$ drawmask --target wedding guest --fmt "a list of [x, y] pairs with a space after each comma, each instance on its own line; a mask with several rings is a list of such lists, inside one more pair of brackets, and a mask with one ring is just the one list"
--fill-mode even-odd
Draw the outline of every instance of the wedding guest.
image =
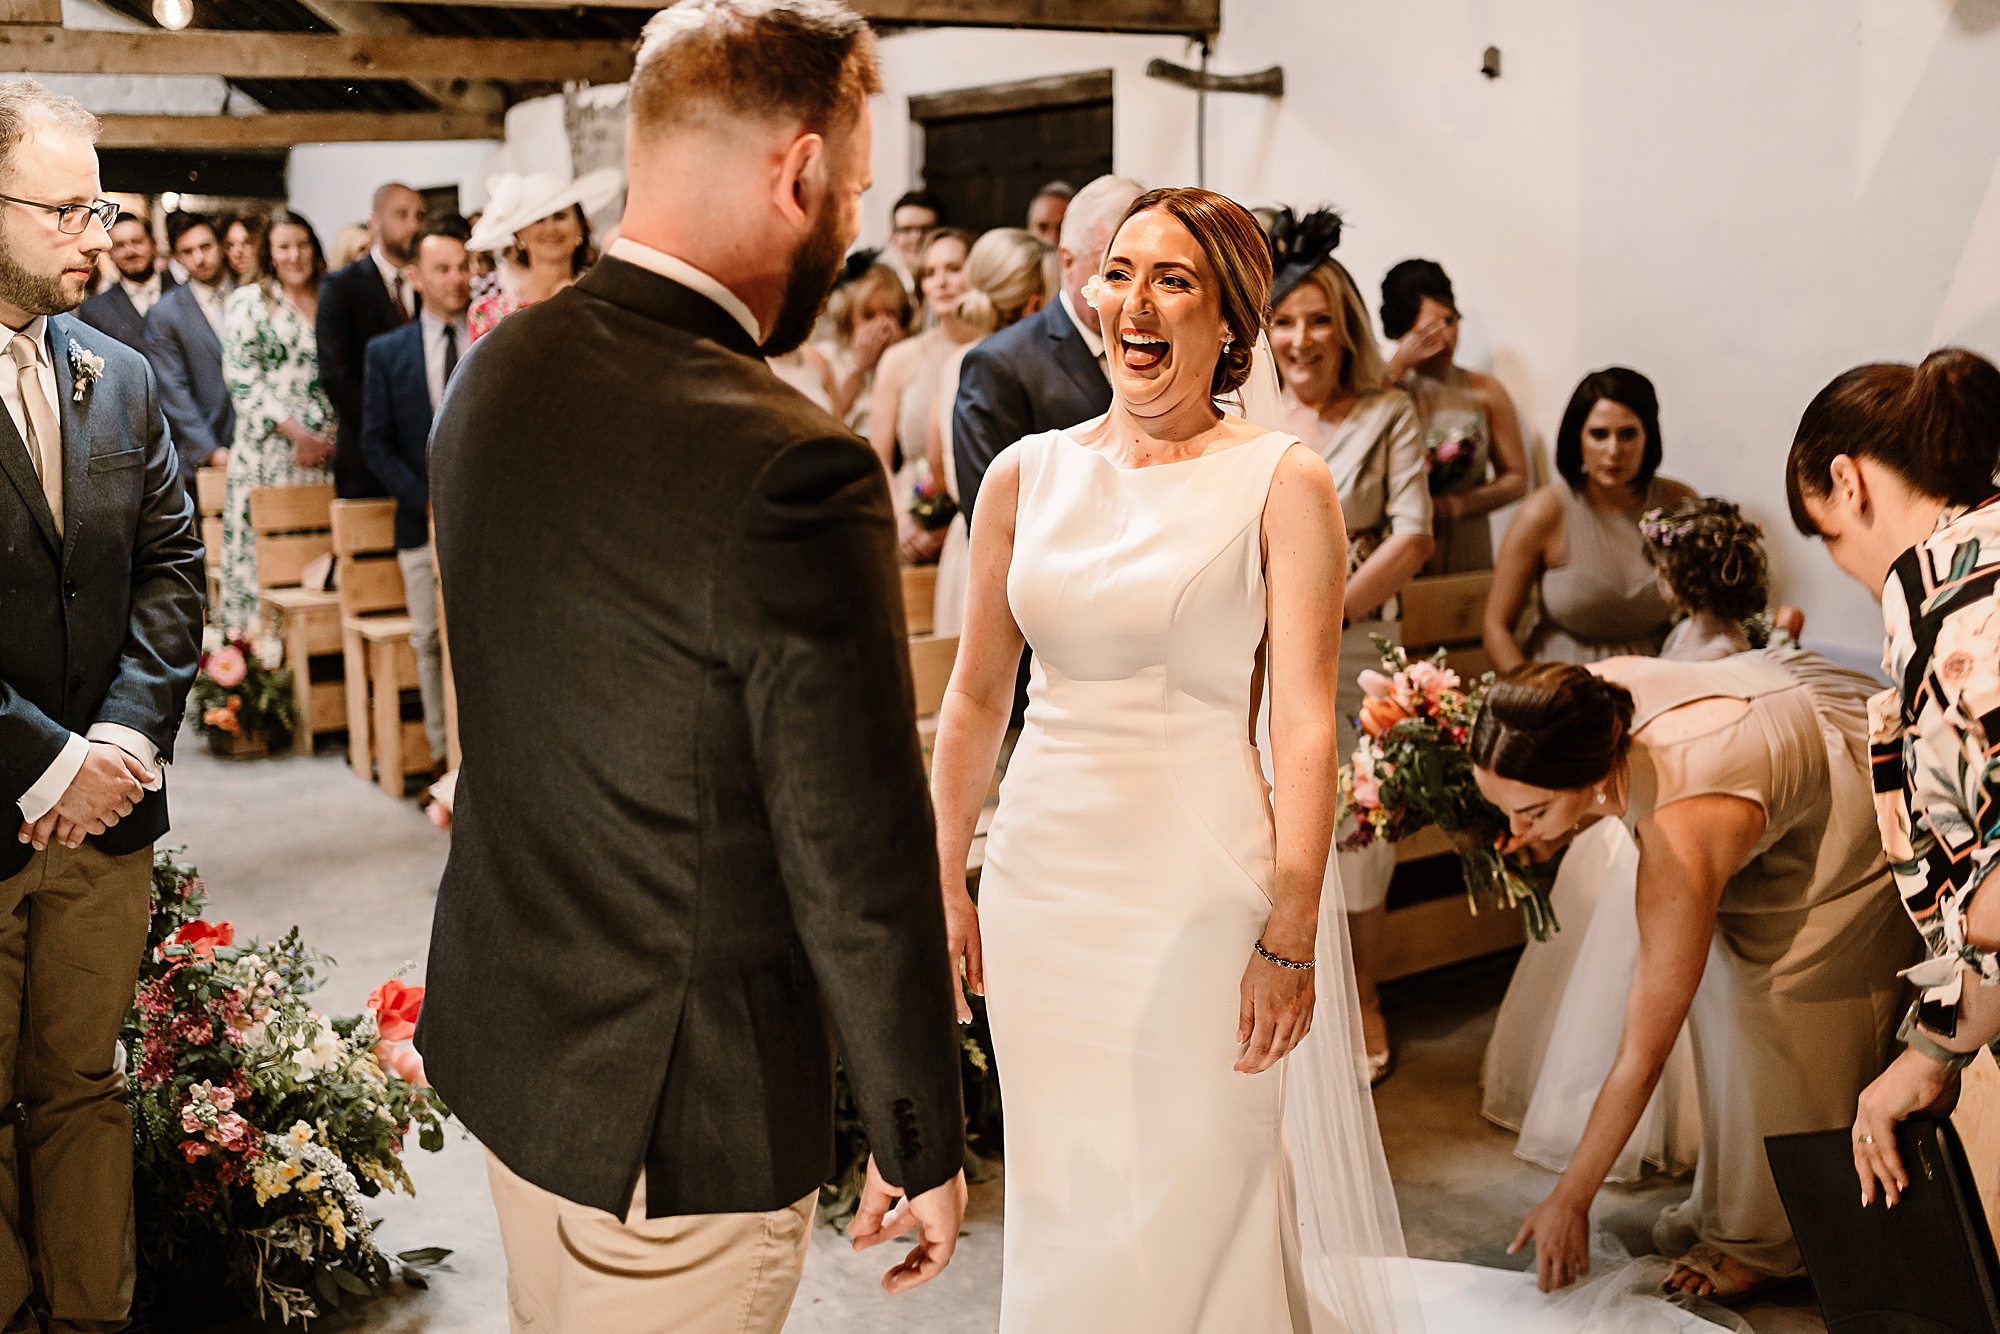
[[198, 660], [203, 574], [196, 520], [143, 357], [72, 315], [117, 210], [100, 197], [94, 117], [72, 100], [19, 77], [0, 83], [0, 170], [12, 199], [0, 206], [0, 311], [12, 373], [0, 377], [12, 486], [0, 487], [0, 627], [0, 795], [18, 814], [18, 836], [0, 840], [0, 956], [7, 960], [0, 1000], [0, 1089], [8, 1108], [0, 1132], [0, 1321], [7, 1330], [96, 1331], [126, 1329], [134, 1290], [133, 1128], [115, 1050], [148, 942], [153, 844], [170, 828], [164, 782]]
[[110, 257], [116, 270], [116, 278], [78, 307], [76, 316], [136, 350], [143, 350], [145, 317], [164, 293], [176, 285], [171, 273], [158, 268], [157, 246], [146, 222], [135, 214], [119, 213], [110, 230]]
[[[1339, 215], [1325, 209], [1298, 220], [1287, 208], [1270, 231], [1277, 263], [1268, 328], [1270, 344], [1282, 382], [1283, 426], [1324, 458], [1332, 474], [1347, 532], [1347, 565], [1339, 690], [1336, 702], [1337, 754], [1344, 759], [1355, 749], [1355, 720], [1364, 699], [1358, 672], [1380, 664], [1374, 637], [1401, 641], [1399, 592], [1423, 567], [1433, 551], [1427, 469], [1413, 405], [1404, 390], [1387, 385], [1365, 305], [1352, 278], [1333, 255], [1342, 231]], [[1392, 1057], [1376, 985], [1389, 884], [1395, 868], [1394, 846], [1379, 840], [1363, 850], [1337, 852], [1328, 867], [1328, 890], [1342, 892], [1348, 917], [1371, 1081], [1386, 1077]]]
[[1533, 1241], [1541, 1289], [1564, 1288], [1589, 1266], [1591, 1202], [1640, 1121], [1685, 1020], [1690, 1029], [1702, 1127], [1693, 1196], [1664, 1213], [1653, 1234], [1662, 1253], [1679, 1258], [1668, 1286], [1703, 1296], [1736, 1300], [1801, 1269], [1799, 1251], [1763, 1151], [1766, 1136], [1848, 1126], [1860, 1092], [1886, 1063], [1914, 940], [1903, 929], [1874, 823], [1867, 720], [1872, 681], [1800, 650], [1768, 650], [1700, 664], [1625, 657], [1592, 666], [1541, 662], [1509, 668], [1488, 693], [1468, 744], [1480, 792], [1510, 820], [1509, 848], [1545, 858], [1604, 818], [1624, 820], [1637, 842], [1637, 962], [1630, 975], [1623, 1033], [1576, 1152], [1551, 1195], [1528, 1215], [1509, 1253]]
[[786, 355], [767, 358], [767, 363], [778, 378], [795, 389], [821, 410], [830, 412], [833, 400], [833, 371], [825, 356], [808, 342]]
[[1504, 386], [1492, 376], [1456, 365], [1461, 320], [1450, 280], [1441, 266], [1431, 260], [1413, 259], [1397, 263], [1383, 279], [1381, 316], [1384, 333], [1397, 344], [1386, 371], [1387, 382], [1405, 387], [1415, 402], [1423, 444], [1429, 460], [1436, 551], [1424, 572], [1433, 575], [1488, 569], [1494, 565], [1489, 514], [1521, 498], [1527, 489], [1527, 462], [1516, 411]]
[[1893, 684], [1870, 707], [1879, 831], [1903, 906], [1919, 931], [1928, 960], [1909, 975], [1921, 992], [1897, 1036], [1909, 1045], [1859, 1097], [1853, 1125], [1854, 1157], [1864, 1200], [1897, 1201], [1910, 1176], [1895, 1147], [1895, 1123], [1937, 1103], [1947, 1110], [1958, 1074], [2000, 1032], [2000, 896], [1988, 887], [2000, 840], [1990, 816], [2000, 780], [1990, 762], [1967, 770], [1963, 757], [1990, 755], [2000, 672], [2000, 499], [1993, 479], [2000, 464], [2000, 370], [1974, 352], [1946, 347], [1918, 364], [1874, 363], [1846, 371], [1821, 390], [1802, 415], [1786, 466], [1791, 516], [1802, 534], [1822, 539], [1835, 563], [1881, 602], [1885, 624], [1884, 673]]
[[[933, 772], [939, 871], [955, 964], [986, 998], [1007, 1116], [1007, 1182], [1000, 1326], [1007, 1331], [1173, 1330], [1191, 1334], [1402, 1328], [1388, 1267], [1402, 1248], [1368, 1098], [1339, 915], [1321, 904], [1334, 819], [1334, 703], [1344, 539], [1328, 467], [1294, 437], [1223, 413], [1215, 401], [1247, 378], [1268, 304], [1272, 253], [1252, 216], [1205, 189], [1143, 194], [1117, 225], [1090, 295], [1112, 349], [1113, 405], [1098, 419], [1020, 439], [994, 461], [975, 519], [966, 629], [941, 714]], [[976, 907], [962, 870], [1001, 747], [1024, 637], [1035, 644], [1034, 700], [995, 813]], [[1271, 786], [1255, 738], [1265, 663], [1269, 664]]]
[[[637, 49], [628, 102], [630, 193], [621, 239], [572, 291], [507, 318], [466, 357], [436, 419], [431, 454], [437, 557], [457, 671], [463, 763], [417, 1038], [431, 1081], [486, 1149], [518, 1329], [777, 1334], [798, 1284], [820, 1183], [831, 1161], [835, 1043], [875, 1154], [850, 1236], [864, 1244], [919, 1224], [924, 1237], [884, 1278], [898, 1292], [936, 1276], [955, 1248], [965, 1201], [959, 1048], [935, 877], [917, 855], [933, 836], [911, 715], [894, 540], [881, 468], [867, 445], [773, 378], [762, 359], [803, 342], [855, 230], [870, 157], [868, 97], [881, 89], [866, 21], [831, 0], [691, 0], [653, 16]], [[549, 683], [588, 680], [621, 688], [549, 691]], [[561, 349], [561, 393], [550, 393], [551, 349]]]
[[947, 223], [942, 202], [928, 190], [919, 188], [906, 192], [896, 200], [891, 210], [890, 244], [879, 253], [878, 259], [895, 274], [904, 289], [907, 300], [913, 304], [921, 297], [917, 277], [921, 264], [921, 251], [925, 238], [932, 232]]
[[1075, 194], [1075, 188], [1067, 182], [1059, 179], [1044, 184], [1029, 202], [1026, 218], [1026, 230], [1037, 239], [1052, 247], [1059, 243], [1061, 224], [1065, 213]]
[[332, 477], [340, 498], [371, 498], [388, 495], [385, 488], [369, 469], [358, 440], [363, 407], [365, 347], [371, 339], [414, 318], [418, 302], [406, 274], [412, 244], [426, 221], [423, 197], [405, 184], [387, 183], [375, 190], [368, 227], [373, 238], [369, 251], [345, 265], [327, 272], [315, 322], [318, 372], [338, 418]]
[[826, 306], [824, 323], [828, 334], [817, 347], [831, 369], [831, 412], [858, 435], [869, 438], [874, 379], [883, 353], [906, 336], [912, 307], [897, 273], [881, 261], [870, 262], [868, 251], [850, 257]]
[[349, 224], [338, 231], [329, 250], [329, 270], [340, 270], [366, 255], [375, 242], [370, 228], [363, 224]]
[[258, 281], [261, 275], [257, 266], [264, 232], [269, 221], [261, 215], [245, 213], [231, 216], [224, 221], [222, 236], [225, 261], [237, 286], [243, 286]]
[[[1650, 379], [1626, 367], [1614, 366], [1587, 374], [1573, 393], [1557, 432], [1554, 461], [1561, 480], [1532, 494], [1508, 528], [1498, 558], [1484, 616], [1482, 642], [1497, 667], [1503, 670], [1530, 659], [1588, 663], [1626, 654], [1657, 655], [1674, 616], [1661, 592], [1638, 525], [1641, 514], [1695, 496], [1690, 486], [1656, 475], [1663, 457], [1657, 396]], [[1539, 618], [1525, 641], [1516, 639], [1516, 627], [1532, 595], [1538, 593]]]
[[974, 339], [975, 330], [956, 319], [955, 309], [965, 288], [964, 272], [973, 237], [962, 231], [945, 227], [927, 238], [920, 252], [918, 272], [927, 329], [891, 345], [879, 356], [869, 413], [869, 440], [891, 481], [892, 500], [896, 504], [899, 546], [906, 561], [923, 564], [937, 559], [945, 538], [945, 529], [924, 529], [908, 510], [917, 484], [941, 485], [941, 473], [928, 462], [928, 443], [942, 364], [953, 351]]
[[1679, 619], [1662, 644], [1661, 658], [1683, 661], [1711, 660], [1770, 645], [1796, 647], [1804, 626], [1804, 612], [1791, 606], [1768, 612], [1768, 564], [1760, 526], [1743, 516], [1737, 505], [1717, 497], [1698, 497], [1645, 513], [1640, 522], [1648, 559], [1656, 569], [1660, 592]]
[[160, 402], [182, 463], [183, 480], [191, 485], [197, 467], [228, 465], [235, 424], [234, 407], [223, 376], [221, 339], [225, 305], [235, 287], [227, 272], [213, 222], [200, 214], [175, 213], [166, 220], [170, 251], [189, 278], [162, 294], [145, 316], [142, 348], [157, 377]]
[[548, 298], [572, 285], [597, 259], [586, 214], [612, 203], [623, 185], [623, 171], [605, 167], [568, 181], [553, 173], [507, 174], [494, 185], [487, 205], [467, 245], [471, 251], [496, 254], [497, 283], [473, 302], [467, 319], [472, 339], [477, 340], [508, 315]]
[[[963, 332], [964, 339], [951, 348], [940, 367], [926, 435], [930, 470], [957, 506], [960, 495], [951, 420], [965, 354], [980, 340], [1012, 326], [1043, 308], [1056, 284], [1050, 272], [1053, 249], [1016, 228], [990, 230], [973, 245], [965, 261], [960, 294], [939, 327]], [[969, 528], [962, 506], [945, 531], [934, 594], [933, 634], [956, 635], [962, 629], [969, 572]]]
[[321, 244], [307, 220], [282, 207], [273, 213], [260, 244], [259, 271], [267, 276], [231, 295], [225, 326], [224, 367], [236, 411], [237, 437], [227, 477], [220, 604], [211, 610], [211, 620], [229, 629], [256, 634], [262, 627], [254, 534], [250, 522], [250, 491], [264, 487], [324, 484], [334, 479], [330, 467], [335, 452], [335, 412], [319, 372], [315, 325], [326, 268]]
[[430, 536], [428, 443], [432, 422], [463, 352], [469, 344], [466, 313], [470, 298], [470, 273], [464, 232], [453, 220], [430, 225], [417, 241], [410, 276], [421, 302], [419, 318], [371, 341], [366, 352], [362, 447], [370, 468], [396, 499], [395, 542], [411, 624], [410, 644], [416, 658], [427, 742], [433, 757], [441, 765], [447, 756], [445, 690], [435, 568]]

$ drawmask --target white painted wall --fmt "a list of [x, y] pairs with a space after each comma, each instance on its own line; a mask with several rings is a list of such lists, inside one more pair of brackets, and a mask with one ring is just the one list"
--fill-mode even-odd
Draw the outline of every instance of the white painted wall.
[[469, 179], [481, 178], [498, 145], [496, 140], [369, 143], [303, 144], [291, 150], [287, 179], [289, 204], [311, 221], [323, 240], [329, 240], [340, 228], [353, 223], [366, 223], [374, 190], [385, 182], [398, 181], [420, 190], [449, 185], [456, 186]]
[[[1391, 262], [1416, 254], [1440, 259], [1493, 344], [1495, 369], [1514, 393], [1532, 430], [1549, 437], [1575, 380], [1588, 369], [1623, 360], [1659, 384], [1669, 473], [1745, 504], [1767, 527], [1782, 596], [1809, 609], [1809, 637], [1869, 658], [1880, 650], [1876, 609], [1784, 517], [1781, 464], [1800, 411], [1826, 379], [1862, 359], [1912, 359], [1948, 339], [2000, 357], [2000, 0], [1684, 0], [1674, 5], [1574, 0], [1227, 0], [1212, 69], [1239, 73], [1284, 64], [1286, 98], [1210, 97], [1208, 184], [1248, 203], [1339, 204], [1351, 223], [1340, 254], [1370, 295]], [[1176, 39], [938, 29], [887, 37], [866, 236], [885, 236], [887, 204], [912, 181], [908, 95], [1110, 66], [1115, 72], [1115, 166], [1151, 186], [1193, 181], [1194, 94], [1143, 77], [1147, 58], [1195, 59]], [[1478, 70], [1487, 44], [1502, 48], [1503, 77], [1489, 82]]]

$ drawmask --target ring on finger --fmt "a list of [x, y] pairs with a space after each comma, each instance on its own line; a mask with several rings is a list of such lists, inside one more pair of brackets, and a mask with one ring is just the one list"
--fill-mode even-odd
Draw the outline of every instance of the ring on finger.
[[1864, 1134], [1859, 1137], [1859, 1143], [1863, 1145], [1872, 1145], [1875, 1141], [1872, 1135]]

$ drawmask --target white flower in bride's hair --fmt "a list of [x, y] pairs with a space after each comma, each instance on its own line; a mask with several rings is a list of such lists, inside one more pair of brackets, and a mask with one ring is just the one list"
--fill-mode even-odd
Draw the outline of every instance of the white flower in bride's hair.
[[1085, 303], [1094, 306], [1105, 289], [1106, 284], [1102, 274], [1093, 274], [1084, 284], [1081, 290], [1081, 297]]

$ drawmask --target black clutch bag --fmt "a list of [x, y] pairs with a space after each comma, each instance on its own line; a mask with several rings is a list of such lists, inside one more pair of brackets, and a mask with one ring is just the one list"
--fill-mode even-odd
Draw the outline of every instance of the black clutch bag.
[[1897, 1146], [1910, 1182], [1893, 1211], [1880, 1199], [1863, 1210], [1848, 1129], [1775, 1136], [1765, 1139], [1769, 1161], [1830, 1334], [2000, 1334], [2000, 1263], [1961, 1142], [1949, 1120], [1909, 1120], [1897, 1126]]

